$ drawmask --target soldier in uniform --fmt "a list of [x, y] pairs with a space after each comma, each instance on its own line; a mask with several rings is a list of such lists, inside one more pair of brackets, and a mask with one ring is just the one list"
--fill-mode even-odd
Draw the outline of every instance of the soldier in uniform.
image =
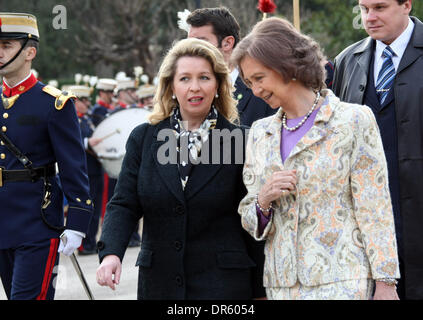
[[[136, 90], [136, 84], [135, 80], [128, 78], [119, 80], [105, 79], [100, 79], [96, 89], [102, 88], [99, 93], [103, 92], [109, 93], [113, 85], [113, 90], [117, 99], [117, 106], [114, 108], [108, 107], [104, 103], [104, 101], [100, 99], [94, 108], [92, 114], [93, 120], [103, 119], [112, 114], [119, 111], [136, 106], [136, 98], [135, 94]], [[110, 178], [106, 172], [104, 175], [103, 200], [101, 212], [102, 212], [102, 217], [105, 213], [106, 205], [113, 195], [117, 180], [118, 179]], [[137, 247], [140, 245], [141, 241], [138, 231], [138, 225], [134, 232], [128, 245], [130, 247]], [[96, 125], [100, 124], [98, 121]]]
[[115, 110], [127, 109], [128, 108], [136, 107], [137, 100], [138, 98], [136, 95], [136, 84], [135, 80], [131, 79], [127, 79], [123, 80], [119, 80], [116, 88], [118, 105]]
[[88, 232], [85, 238], [83, 239], [82, 244], [78, 251], [79, 255], [88, 255], [96, 253], [96, 236], [98, 231], [99, 221], [101, 216], [103, 188], [103, 176], [104, 172], [101, 163], [99, 162], [96, 154], [92, 148], [96, 145], [101, 142], [101, 140], [92, 136], [95, 127], [88, 113], [89, 107], [89, 98], [92, 90], [86, 86], [77, 85], [75, 86], [70, 86], [69, 91], [76, 96], [75, 105], [81, 130], [81, 133], [86, 153], [87, 166], [90, 188], [90, 194], [93, 201], [94, 208], [93, 215]]
[[150, 109], [152, 109], [153, 105], [153, 99], [156, 91], [156, 87], [154, 85], [146, 84], [144, 85], [139, 87], [137, 91], [137, 95], [139, 99], [139, 103], [140, 107]]
[[[99, 98], [96, 103], [93, 107], [91, 114], [91, 118], [93, 123], [96, 128], [100, 123], [103, 120], [114, 111], [113, 100], [114, 91], [117, 86], [117, 81], [113, 79], [102, 78], [98, 80], [96, 87], [98, 91]], [[114, 188], [116, 184], [117, 180], [111, 178], [104, 172], [104, 183], [103, 190], [101, 215], [104, 216], [106, 205], [109, 200], [113, 194]]]
[[98, 84], [97, 82], [96, 88], [98, 91], [99, 98], [97, 102], [94, 106], [92, 112], [92, 119], [95, 126], [96, 126], [110, 113], [114, 110], [113, 101], [113, 96], [114, 90], [117, 86], [117, 82], [112, 79], [99, 79]]
[[[0, 13], [0, 75], [3, 79], [1, 91], [0, 114], [1, 145], [0, 150], [0, 275], [8, 299], [54, 299], [54, 271], [59, 259], [58, 251], [70, 256], [79, 247], [87, 231], [92, 214], [92, 201], [89, 195], [89, 188], [84, 151], [82, 144], [78, 121], [71, 95], [39, 82], [30, 71], [32, 62], [37, 53], [39, 34], [35, 17], [28, 14]], [[63, 193], [69, 201], [69, 208], [65, 228], [63, 212]], [[56, 164], [60, 172], [60, 186], [56, 168]]]
[[[136, 82], [134, 79], [126, 78], [127, 79], [117, 80], [116, 93], [118, 105], [111, 113], [117, 112], [124, 109], [136, 107], [137, 98], [136, 93]], [[139, 225], [138, 223], [131, 237], [128, 246], [129, 247], [138, 247], [141, 243], [141, 238], [138, 232]], [[109, 201], [113, 195], [114, 189], [118, 180], [109, 178], [109, 184], [107, 201]]]

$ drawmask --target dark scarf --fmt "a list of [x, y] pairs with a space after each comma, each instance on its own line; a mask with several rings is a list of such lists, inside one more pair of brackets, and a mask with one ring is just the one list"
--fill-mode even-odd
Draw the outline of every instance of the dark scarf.
[[[214, 129], [217, 123], [218, 113], [213, 105], [210, 112], [199, 128], [193, 131], [189, 131], [185, 129], [179, 108], [177, 106], [173, 111], [170, 117], [170, 123], [177, 140], [178, 167], [183, 188], [184, 190], [193, 166], [200, 156], [202, 146], [208, 139], [210, 130]], [[181, 155], [181, 144], [183, 148], [188, 147], [188, 150], [183, 150]]]

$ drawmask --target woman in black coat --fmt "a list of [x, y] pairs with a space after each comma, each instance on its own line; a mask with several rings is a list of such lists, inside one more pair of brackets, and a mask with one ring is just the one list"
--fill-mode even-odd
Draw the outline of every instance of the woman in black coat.
[[141, 125], [132, 132], [127, 143], [127, 151], [114, 195], [108, 205], [99, 246], [100, 266], [97, 271], [97, 283], [113, 287], [119, 282], [122, 260], [131, 234], [140, 218], [144, 218], [141, 250], [136, 263], [139, 268], [138, 299], [247, 299], [263, 297], [262, 276], [257, 270], [262, 270], [263, 258], [263, 248], [242, 230], [237, 208], [246, 191], [242, 182], [244, 130], [234, 124], [238, 118], [236, 103], [232, 96], [229, 72], [221, 54], [213, 45], [199, 39], [186, 39], [178, 42], [165, 57], [159, 73], [159, 84], [155, 99], [156, 103], [148, 124]]

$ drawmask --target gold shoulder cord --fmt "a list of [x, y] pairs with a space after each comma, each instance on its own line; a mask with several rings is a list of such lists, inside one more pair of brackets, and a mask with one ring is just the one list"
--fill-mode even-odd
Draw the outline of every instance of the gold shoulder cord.
[[55, 104], [55, 108], [58, 110], [62, 110], [68, 100], [72, 98], [76, 98], [76, 96], [71, 93], [63, 91], [60, 90], [54, 87], [48, 85], [43, 88], [43, 91], [52, 96], [56, 98]]

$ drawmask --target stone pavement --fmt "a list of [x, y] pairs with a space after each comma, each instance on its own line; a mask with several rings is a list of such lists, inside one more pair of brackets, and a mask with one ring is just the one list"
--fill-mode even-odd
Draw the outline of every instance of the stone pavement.
[[[81, 256], [76, 255], [81, 268], [89, 285], [95, 299], [98, 300], [136, 300], [137, 296], [138, 267], [134, 267], [140, 248], [128, 248], [125, 254], [122, 267], [123, 267], [120, 284], [116, 286], [116, 290], [114, 291], [108, 287], [101, 287], [96, 282], [96, 270], [99, 265], [98, 255]], [[56, 289], [55, 300], [89, 300], [78, 277], [70, 259], [61, 253], [56, 284]], [[6, 297], [0, 280], [0, 300], [6, 300]]]

